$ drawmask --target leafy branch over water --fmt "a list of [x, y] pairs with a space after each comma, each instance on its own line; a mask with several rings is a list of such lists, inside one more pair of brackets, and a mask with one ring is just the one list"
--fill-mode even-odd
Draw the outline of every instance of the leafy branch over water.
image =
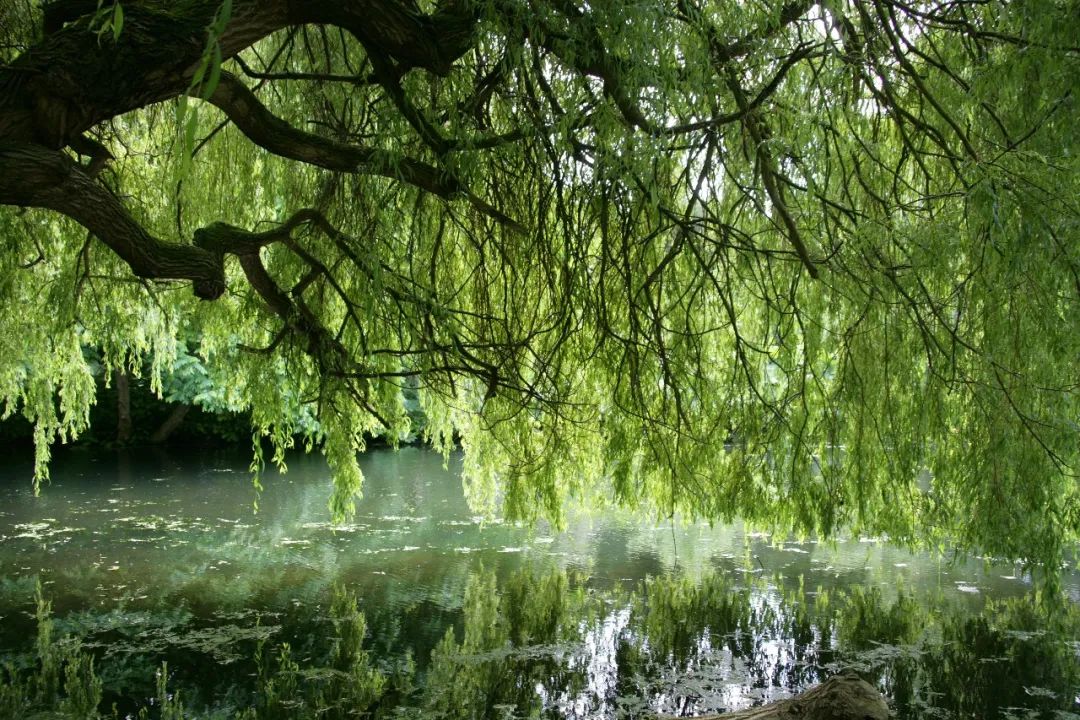
[[324, 451], [335, 473], [334, 510], [346, 516], [363, 484], [356, 457], [368, 436], [407, 437], [413, 429], [402, 389], [416, 390], [428, 442], [446, 452], [460, 439], [469, 498], [478, 510], [560, 520], [567, 496], [603, 498], [665, 517], [678, 513], [720, 522], [739, 516], [766, 528], [832, 537], [847, 528], [911, 545], [958, 547], [1056, 570], [1080, 530], [1080, 249], [1077, 0], [990, 2], [861, 0], [719, 3], [684, 0], [578, 3], [561, 0], [223, 0], [91, 2], [0, 3], [0, 405], [33, 424], [39, 480], [46, 476], [51, 445], [85, 433], [96, 390], [81, 348], [98, 346], [111, 370], [170, 367], [188, 337], [231, 408], [249, 414], [254, 435], [274, 443], [278, 460], [297, 432]]

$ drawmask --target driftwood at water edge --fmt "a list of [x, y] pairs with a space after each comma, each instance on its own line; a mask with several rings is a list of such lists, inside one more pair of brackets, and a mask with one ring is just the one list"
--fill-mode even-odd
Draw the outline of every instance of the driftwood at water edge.
[[888, 720], [890, 716], [889, 708], [880, 694], [874, 687], [851, 671], [834, 676], [822, 683], [794, 697], [747, 710], [701, 717], [697, 720]]

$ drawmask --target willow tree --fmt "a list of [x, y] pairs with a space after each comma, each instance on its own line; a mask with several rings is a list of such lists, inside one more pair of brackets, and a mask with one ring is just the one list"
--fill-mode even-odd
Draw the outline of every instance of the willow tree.
[[567, 495], [610, 499], [657, 513], [725, 520], [738, 516], [767, 527], [830, 535], [845, 527], [913, 543], [952, 542], [1002, 556], [1055, 563], [1080, 529], [1077, 476], [1080, 360], [1080, 138], [1076, 135], [1080, 5], [1074, 0], [795, 0], [791, 2], [432, 0], [167, 0], [9, 0], [2, 11], [4, 65], [0, 66], [0, 294], [0, 396], [34, 423], [41, 474], [52, 443], [84, 428], [94, 389], [80, 347], [99, 346], [110, 368], [167, 367], [181, 337], [199, 337], [199, 350], [233, 407], [250, 409], [257, 434], [288, 447], [300, 406], [317, 411], [319, 443], [335, 473], [334, 510], [347, 512], [362, 480], [354, 456], [370, 432], [397, 437], [409, 429], [401, 388], [417, 389], [435, 447], [464, 446], [466, 489], [475, 505], [524, 517], [557, 516]]

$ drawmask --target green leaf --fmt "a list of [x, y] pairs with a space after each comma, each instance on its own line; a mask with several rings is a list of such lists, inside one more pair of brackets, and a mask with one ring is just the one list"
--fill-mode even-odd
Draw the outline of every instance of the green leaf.
[[122, 31], [124, 20], [124, 14], [121, 3], [118, 0], [114, 5], [112, 24], [112, 29], [114, 42], [117, 41]]
[[231, 18], [232, 12], [232, 0], [223, 0], [222, 4], [215, 16], [215, 22], [212, 31], [215, 37], [215, 39], [224, 33], [226, 27]]
[[219, 43], [214, 43], [212, 54], [209, 66], [209, 76], [201, 91], [200, 95], [202, 99], [207, 100], [212, 96], [218, 85], [220, 80], [222, 59], [221, 51]]

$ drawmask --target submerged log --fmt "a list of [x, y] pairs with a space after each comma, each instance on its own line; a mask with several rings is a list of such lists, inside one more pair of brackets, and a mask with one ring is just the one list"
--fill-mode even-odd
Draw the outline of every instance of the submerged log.
[[880, 694], [874, 687], [854, 673], [847, 671], [829, 678], [821, 684], [794, 697], [747, 710], [703, 717], [698, 720], [887, 720], [890, 716], [889, 708]]

